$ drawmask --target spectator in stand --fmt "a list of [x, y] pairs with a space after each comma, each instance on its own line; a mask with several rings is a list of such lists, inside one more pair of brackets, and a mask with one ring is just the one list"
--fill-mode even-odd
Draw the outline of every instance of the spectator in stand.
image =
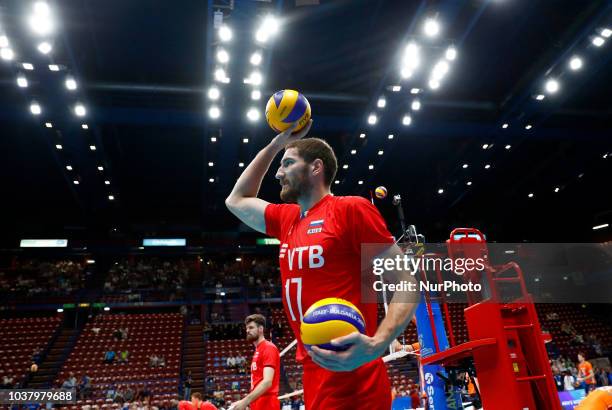
[[582, 388], [584, 388], [587, 394], [595, 388], [595, 382], [596, 384], [593, 368], [590, 362], [586, 361], [584, 352], [580, 352], [577, 357], [579, 362], [578, 367], [578, 373], [577, 382], [580, 383]]
[[75, 389], [77, 385], [77, 380], [73, 372], [71, 372], [70, 371], [69, 376], [64, 382], [63, 381], [62, 388], [67, 389]]
[[134, 397], [134, 401], [141, 401], [143, 397], [143, 395], [144, 385], [137, 385], [135, 391]]
[[142, 400], [146, 403], [148, 404], [151, 400], [152, 396], [152, 393], [147, 382], [146, 384], [145, 382], [142, 392]]
[[596, 376], [597, 386], [600, 387], [608, 386], [609, 384], [607, 371], [603, 368], [597, 370]]
[[32, 354], [32, 362], [38, 364], [41, 358], [42, 353], [40, 349], [38, 348], [34, 350]]
[[113, 399], [113, 402], [118, 403], [125, 403], [124, 390], [122, 385], [119, 385], [115, 393], [115, 395]]
[[106, 399], [111, 401], [114, 400], [116, 392], [116, 388], [114, 383], [113, 383], [111, 384], [110, 384], [106, 392]]
[[81, 400], [88, 398], [91, 394], [91, 380], [85, 373], [80, 379], [77, 391]]
[[113, 332], [113, 337], [114, 337], [116, 341], [121, 341], [123, 338], [123, 334], [121, 330], [122, 329], [115, 329]]
[[134, 392], [132, 388], [128, 385], [125, 385], [124, 392], [124, 398], [126, 402], [130, 402], [134, 400]]
[[184, 401], [190, 398], [191, 398], [191, 390], [193, 382], [191, 371], [188, 371], [188, 372], [183, 382]]
[[121, 328], [120, 330], [122, 335], [122, 339], [125, 340], [129, 339], [128, 338], [128, 328]]
[[301, 410], [303, 409], [305, 405], [302, 395], [298, 395], [300, 396], [294, 396], [293, 402], [291, 404], [291, 409], [294, 410]]
[[92, 331], [96, 337], [97, 336], [98, 336], [101, 330], [101, 328], [99, 327], [94, 327], [93, 326]]
[[210, 339], [210, 334], [212, 331], [213, 330], [211, 325], [207, 322], [204, 322], [203, 326], [204, 340], [207, 341]]
[[213, 397], [218, 400], [216, 401], [222, 402], [224, 397], [224, 390], [222, 389], [220, 384], [217, 384], [217, 385], [213, 393]]
[[116, 355], [112, 347], [111, 350], [110, 350], [105, 353], [104, 360], [107, 364], [112, 364], [114, 360]]
[[7, 374], [3, 376], [2, 383], [2, 388], [6, 389], [10, 389], [14, 387], [14, 377]]
[[559, 368], [553, 367], [552, 369], [553, 375], [553, 379], [554, 379], [557, 390], [558, 391], [563, 391], [563, 376], [558, 369]]
[[153, 368], [159, 366], [159, 357], [155, 354], [154, 354], [149, 357], [149, 366]]
[[574, 390], [575, 388], [576, 380], [569, 370], [566, 370], [562, 373], [564, 374], [563, 379], [563, 390], [568, 391]]
[[124, 350], [120, 352], [119, 357], [119, 362], [122, 363], [126, 363], [128, 362], [128, 358], [129, 352], [126, 350]]
[[158, 359], [158, 366], [161, 367], [165, 367], [166, 363], [165, 362], [165, 356], [159, 356]]
[[567, 334], [568, 335], [573, 335], [577, 332], [576, 331], [573, 326], [573, 325], [567, 322], [563, 322], [561, 325], [561, 331]]
[[207, 391], [212, 390], [216, 383], [215, 377], [213, 376], [207, 376], [205, 381], [206, 385], [206, 389]]

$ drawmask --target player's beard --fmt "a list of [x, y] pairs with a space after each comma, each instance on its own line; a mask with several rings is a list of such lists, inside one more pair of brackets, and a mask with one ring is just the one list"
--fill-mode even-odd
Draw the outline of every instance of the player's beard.
[[297, 203], [299, 197], [306, 195], [310, 192], [312, 187], [308, 179], [307, 174], [308, 170], [305, 165], [301, 171], [297, 172], [293, 180], [287, 180], [285, 185], [283, 185], [280, 193], [280, 197], [283, 202], [288, 203]]
[[250, 343], [252, 343], [258, 340], [259, 336], [257, 334], [247, 333], [246, 336], [246, 340]]

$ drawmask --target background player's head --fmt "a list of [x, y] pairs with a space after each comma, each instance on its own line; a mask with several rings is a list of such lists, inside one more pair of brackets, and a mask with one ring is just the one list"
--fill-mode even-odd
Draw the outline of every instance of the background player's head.
[[191, 402], [195, 405], [197, 406], [201, 401], [202, 403], [202, 397], [201, 393], [197, 392], [195, 392], [191, 394]]
[[250, 342], [257, 342], [259, 339], [264, 337], [264, 332], [266, 324], [266, 320], [264, 316], [260, 314], [254, 314], [249, 316], [245, 319], [246, 335], [246, 340]]
[[585, 361], [585, 354], [583, 352], [579, 352], [577, 356], [579, 363], [581, 363]]
[[306, 138], [291, 142], [287, 145], [279, 168], [276, 175], [282, 186], [280, 197], [285, 202], [296, 203], [298, 198], [310, 195], [315, 188], [329, 189], [337, 171], [337, 159], [330, 145], [322, 139], [314, 138]]

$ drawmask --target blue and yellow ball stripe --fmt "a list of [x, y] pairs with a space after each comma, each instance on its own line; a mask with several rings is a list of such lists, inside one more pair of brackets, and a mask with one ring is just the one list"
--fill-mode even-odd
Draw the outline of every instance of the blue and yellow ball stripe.
[[311, 117], [311, 110], [309, 102], [302, 94], [294, 90], [282, 90], [273, 94], [267, 102], [265, 114], [268, 124], [277, 132], [281, 132], [287, 129], [297, 121], [298, 125], [294, 131], [295, 132], [300, 130], [307, 124]]
[[303, 343], [307, 349], [314, 345], [325, 349], [338, 351], [345, 350], [350, 346], [334, 346], [330, 344], [331, 340], [356, 332], [365, 333], [365, 320], [357, 307], [348, 301], [338, 298], [327, 298], [314, 303], [306, 312], [302, 321], [300, 329], [301, 338]]

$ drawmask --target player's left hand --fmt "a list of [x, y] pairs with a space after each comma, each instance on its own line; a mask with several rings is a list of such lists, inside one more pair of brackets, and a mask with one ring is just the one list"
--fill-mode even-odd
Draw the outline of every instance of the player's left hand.
[[345, 371], [351, 371], [377, 358], [384, 352], [385, 346], [380, 347], [376, 342], [374, 338], [362, 334], [358, 332], [354, 332], [349, 335], [335, 339], [330, 342], [334, 345], [339, 346], [350, 344], [351, 345], [347, 350], [339, 352], [323, 349], [313, 346], [309, 354], [314, 362], [320, 366], [329, 370], [338, 372]]
[[245, 401], [247, 400], [242, 399], [232, 404], [229, 408], [229, 410], [246, 410], [248, 407], [248, 403]]

